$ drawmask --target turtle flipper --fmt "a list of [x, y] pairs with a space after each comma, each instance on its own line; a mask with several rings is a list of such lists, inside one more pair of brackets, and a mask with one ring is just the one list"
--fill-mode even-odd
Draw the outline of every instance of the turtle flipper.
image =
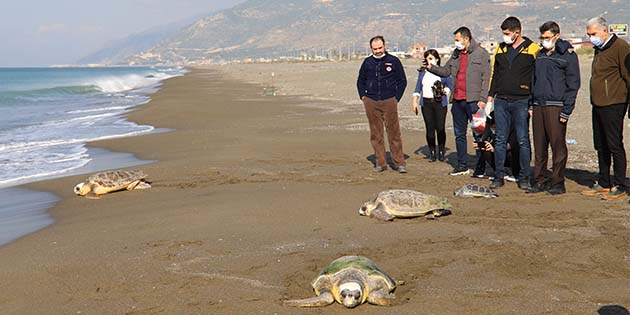
[[99, 195], [97, 195], [97, 194], [93, 192], [89, 192], [89, 193], [85, 195], [85, 198], [90, 199], [100, 199]]
[[395, 295], [384, 291], [385, 290], [377, 290], [379, 291], [374, 291], [369, 294], [367, 298], [367, 302], [371, 304], [383, 306], [391, 305], [391, 304], [395, 298]]
[[452, 214], [451, 210], [447, 209], [438, 209], [436, 210], [432, 210], [425, 214], [425, 218], [431, 220], [439, 218], [437, 217], [446, 216]]
[[283, 306], [304, 307], [319, 307], [326, 306], [331, 304], [335, 301], [332, 294], [329, 292], [322, 292], [319, 296], [310, 298], [303, 299], [287, 300], [283, 302]]
[[379, 203], [377, 207], [376, 208], [372, 210], [370, 215], [380, 220], [389, 221], [393, 220], [396, 217], [386, 211], [382, 203]]

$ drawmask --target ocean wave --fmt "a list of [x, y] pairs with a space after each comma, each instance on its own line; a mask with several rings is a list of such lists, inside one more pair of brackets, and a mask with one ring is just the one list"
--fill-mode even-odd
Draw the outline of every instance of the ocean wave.
[[70, 144], [82, 143], [126, 137], [145, 134], [153, 131], [156, 127], [145, 125], [143, 129], [119, 134], [100, 136], [100, 137], [65, 139], [60, 139], [40, 141], [14, 142], [0, 145], [0, 154], [9, 151], [18, 151], [31, 150], [37, 148], [49, 147]]

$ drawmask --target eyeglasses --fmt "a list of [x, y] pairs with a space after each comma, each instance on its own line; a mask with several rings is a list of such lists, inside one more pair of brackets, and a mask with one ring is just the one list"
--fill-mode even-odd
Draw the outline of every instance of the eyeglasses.
[[551, 35], [553, 36], [540, 36], [539, 39], [542, 40], [549, 40], [553, 39], [556, 35]]

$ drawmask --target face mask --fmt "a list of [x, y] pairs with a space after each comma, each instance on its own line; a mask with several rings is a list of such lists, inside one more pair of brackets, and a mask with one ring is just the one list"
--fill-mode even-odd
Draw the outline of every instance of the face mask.
[[550, 39], [546, 39], [542, 41], [542, 45], [545, 49], [549, 50], [553, 48], [554, 44], [554, 42]]
[[590, 36], [589, 39], [590, 41], [594, 46], [599, 48], [600, 47], [603, 45], [603, 41], [599, 37], [595, 36]]
[[461, 42], [457, 41], [456, 40], [454, 44], [457, 50], [463, 50], [465, 49], [465, 45]]
[[510, 45], [514, 43], [514, 39], [511, 36], [507, 35], [503, 35], [503, 40], [505, 44]]
[[437, 60], [432, 60], [428, 62], [429, 64], [433, 66], [437, 65]]

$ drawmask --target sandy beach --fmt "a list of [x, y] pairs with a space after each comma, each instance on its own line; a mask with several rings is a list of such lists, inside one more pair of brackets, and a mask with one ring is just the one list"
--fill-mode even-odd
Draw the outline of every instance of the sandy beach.
[[[75, 196], [71, 188], [86, 176], [74, 176], [29, 184], [29, 188], [52, 192], [62, 199], [50, 212], [56, 223], [0, 248], [0, 307], [2, 314], [420, 314], [596, 314], [602, 306], [616, 304], [630, 307], [630, 216], [628, 201], [603, 201], [578, 194], [597, 170], [592, 147], [588, 83], [590, 59], [583, 63], [583, 83], [575, 113], [571, 118], [568, 137], [578, 142], [569, 147], [567, 194], [560, 196], [528, 195], [507, 183], [497, 199], [456, 199], [451, 192], [474, 178], [448, 175], [449, 163], [431, 163], [413, 151], [424, 145], [423, 122], [411, 112], [411, 97], [416, 75], [414, 62], [406, 63], [409, 86], [400, 106], [404, 145], [409, 173], [373, 173], [367, 123], [355, 90], [357, 62], [294, 64], [234, 65], [197, 69], [184, 76], [168, 80], [150, 102], [129, 116], [129, 120], [176, 131], [91, 143], [113, 151], [134, 153], [139, 159], [159, 162], [133, 167], [145, 171], [154, 187], [148, 190], [113, 193], [95, 201]], [[310, 282], [324, 265], [341, 255], [368, 255], [394, 278], [406, 282], [396, 290], [397, 299], [392, 307], [362, 306], [350, 311], [337, 304], [321, 309], [283, 308], [282, 299], [313, 296]], [[412, 189], [450, 198], [453, 214], [438, 220], [412, 219], [384, 223], [358, 215], [359, 205], [388, 188]], [[272, 84], [271, 71], [279, 96], [263, 96], [263, 86]], [[452, 128], [448, 130], [448, 159], [454, 159]]]

